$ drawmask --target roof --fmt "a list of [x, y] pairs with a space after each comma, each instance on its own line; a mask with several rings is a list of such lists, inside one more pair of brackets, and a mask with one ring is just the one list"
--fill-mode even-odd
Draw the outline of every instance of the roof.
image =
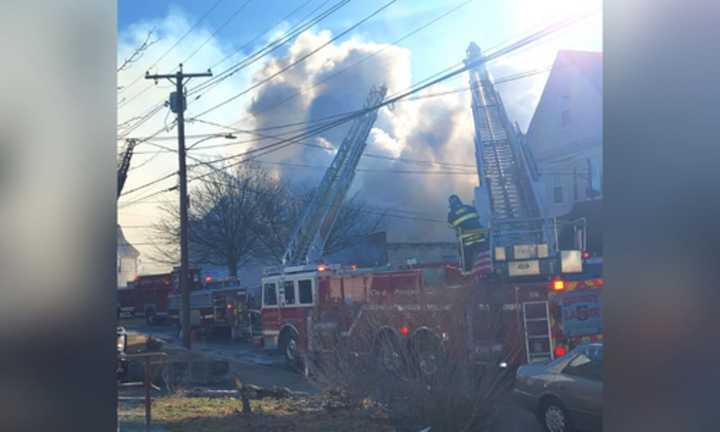
[[602, 52], [579, 51], [568, 50], [559, 51], [551, 72], [551, 76], [548, 80], [552, 77], [553, 73], [557, 74], [564, 75], [563, 69], [567, 67], [571, 67], [584, 77], [600, 92], [602, 92], [603, 84], [603, 56]]
[[132, 257], [137, 258], [141, 253], [130, 243], [127, 240], [120, 225], [117, 225], [117, 251], [118, 257]]
[[528, 127], [528, 134], [533, 127], [533, 124], [536, 120], [536, 115], [545, 104], [545, 100], [551, 92], [555, 94], [569, 87], [574, 79], [583, 79], [588, 81], [592, 87], [596, 89], [599, 95], [602, 95], [603, 83], [603, 56], [602, 52], [598, 52], [567, 50], [560, 50], [557, 55], [552, 67], [541, 96], [532, 118]]

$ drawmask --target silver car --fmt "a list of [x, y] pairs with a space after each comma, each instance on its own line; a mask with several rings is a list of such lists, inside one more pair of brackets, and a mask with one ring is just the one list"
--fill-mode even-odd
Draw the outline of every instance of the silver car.
[[594, 343], [579, 346], [564, 356], [549, 362], [524, 365], [518, 369], [513, 393], [516, 401], [523, 407], [534, 413], [548, 432], [565, 432], [578, 430], [597, 431], [602, 430], [603, 344]]

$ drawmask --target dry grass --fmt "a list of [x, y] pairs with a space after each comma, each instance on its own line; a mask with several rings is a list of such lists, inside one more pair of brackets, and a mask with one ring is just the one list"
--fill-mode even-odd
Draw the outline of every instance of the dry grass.
[[[276, 400], [272, 399], [250, 401], [254, 414], [242, 415], [242, 401], [232, 398], [221, 399], [191, 398], [178, 394], [153, 401], [153, 424], [169, 432], [235, 432], [240, 430], [251, 432], [309, 432], [344, 431], [391, 432], [395, 430], [384, 415], [370, 407], [361, 407], [329, 411], [323, 408], [324, 398], [317, 396]], [[122, 431], [123, 425], [141, 425], [144, 421], [144, 408], [142, 404], [125, 404], [120, 405], [118, 413]]]

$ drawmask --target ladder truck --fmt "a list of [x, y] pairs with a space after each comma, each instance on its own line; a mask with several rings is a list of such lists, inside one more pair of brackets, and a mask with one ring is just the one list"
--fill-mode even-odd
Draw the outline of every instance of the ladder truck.
[[[261, 293], [261, 316], [263, 344], [266, 348], [281, 350], [290, 366], [297, 365], [303, 353], [310, 349], [310, 336], [309, 319], [325, 305], [320, 293], [328, 282], [326, 276], [336, 274], [340, 269], [336, 266], [321, 264], [324, 247], [334, 224], [339, 210], [355, 175], [355, 169], [366, 146], [367, 138], [377, 117], [377, 110], [370, 110], [353, 121], [331, 164], [325, 172], [319, 187], [304, 211], [284, 253], [281, 266], [269, 267], [263, 270]], [[385, 97], [387, 89], [383, 86], [371, 89], [365, 105], [366, 109], [378, 105]]]
[[[372, 126], [377, 117], [377, 107], [385, 97], [386, 87], [370, 90], [363, 115], [355, 119], [322, 180], [319, 189], [306, 208], [283, 257], [283, 265], [264, 269], [261, 290], [262, 343], [267, 349], [279, 349], [291, 368], [307, 370], [309, 357], [318, 360], [342, 347], [349, 348], [360, 357], [368, 359], [383, 368], [397, 372], [420, 369], [428, 373], [438, 367], [437, 354], [454, 320], [445, 298], [437, 299], [437, 292], [424, 284], [424, 275], [445, 271], [445, 263], [439, 268], [366, 268], [348, 267], [322, 262], [323, 250], [344, 199], [350, 187]], [[412, 364], [407, 364], [408, 357], [402, 354], [413, 352]]]
[[[469, 78], [472, 95], [472, 110], [475, 129], [475, 153], [479, 184], [475, 191], [475, 203], [482, 224], [487, 227], [492, 270], [486, 277], [474, 281], [470, 334], [472, 353], [479, 361], [496, 361], [501, 358], [505, 364], [516, 366], [521, 363], [550, 360], [562, 355], [576, 343], [589, 340], [596, 341], [602, 338], [599, 293], [603, 285], [602, 272], [584, 265], [584, 253], [577, 244], [562, 251], [558, 239], [558, 220], [543, 216], [541, 179], [532, 155], [518, 126], [511, 123], [500, 96], [482, 59], [482, 51], [472, 42], [467, 51], [466, 64], [470, 65]], [[584, 319], [589, 323], [578, 325]]]

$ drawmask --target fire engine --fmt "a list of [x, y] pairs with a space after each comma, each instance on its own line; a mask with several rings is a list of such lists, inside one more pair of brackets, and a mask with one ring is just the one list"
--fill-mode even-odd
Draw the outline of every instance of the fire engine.
[[[218, 330], [226, 330], [230, 332], [232, 339], [249, 338], [258, 332], [257, 319], [252, 319], [256, 314], [253, 309], [253, 298], [249, 295], [247, 287], [243, 287], [237, 278], [213, 278], [209, 276], [200, 279], [200, 269], [191, 270], [192, 280], [190, 299], [191, 321], [192, 328], [201, 330], [202, 332], [207, 333]], [[174, 291], [169, 298], [169, 316], [176, 325], [179, 333], [181, 325], [180, 312], [182, 297], [179, 290], [179, 273], [175, 272]]]
[[142, 275], [138, 276], [125, 287], [118, 288], [118, 300], [119, 304], [118, 317], [122, 314], [128, 314], [132, 316], [143, 315], [149, 325], [153, 325], [166, 318], [168, 309], [168, 297], [172, 289], [171, 278], [171, 274], [162, 274]]
[[[599, 340], [603, 333], [600, 296], [604, 282], [602, 278], [602, 257], [591, 257], [588, 251], [588, 232], [587, 219], [566, 220], [546, 216], [542, 201], [544, 185], [532, 154], [519, 128], [511, 123], [490, 75], [481, 59], [482, 54], [478, 46], [472, 43], [467, 51], [475, 129], [476, 160], [479, 184], [475, 191], [475, 202], [483, 224], [489, 228], [488, 248], [491, 264], [491, 272], [481, 275], [473, 282], [472, 323], [470, 327], [472, 353], [479, 358], [500, 359], [508, 365], [549, 360], [562, 355], [582, 340]], [[467, 267], [461, 256], [461, 269]], [[571, 241], [560, 242], [564, 236]]]
[[[563, 353], [584, 338], [597, 339], [603, 337], [599, 294], [603, 285], [601, 271], [593, 275], [585, 255], [587, 226], [581, 221], [564, 221], [543, 215], [541, 179], [533, 158], [517, 125], [512, 125], [476, 45], [471, 43], [468, 54], [479, 187], [475, 191], [475, 205], [488, 232], [487, 254], [477, 259], [489, 260], [489, 265], [464, 262], [465, 256], [461, 249], [459, 262], [430, 269], [358, 269], [323, 264], [320, 259], [340, 205], [348, 190], [377, 112], [370, 109], [355, 121], [323, 178], [318, 192], [306, 208], [286, 251], [282, 267], [266, 269], [262, 282], [261, 316], [264, 342], [267, 347], [280, 349], [290, 364], [298, 365], [307, 354], [333, 349], [338, 340], [353, 340], [371, 327], [366, 352], [389, 346], [385, 352], [377, 352], [375, 357], [385, 364], [397, 360], [399, 350], [410, 351], [422, 369], [432, 370], [434, 353], [468, 358], [485, 365], [517, 366], [522, 363], [551, 359]], [[441, 287], [427, 287], [422, 276], [432, 270], [443, 274]], [[372, 92], [365, 107], [377, 105], [385, 96], [385, 88]], [[574, 232], [572, 244], [561, 244], [559, 233], [568, 229]]]

